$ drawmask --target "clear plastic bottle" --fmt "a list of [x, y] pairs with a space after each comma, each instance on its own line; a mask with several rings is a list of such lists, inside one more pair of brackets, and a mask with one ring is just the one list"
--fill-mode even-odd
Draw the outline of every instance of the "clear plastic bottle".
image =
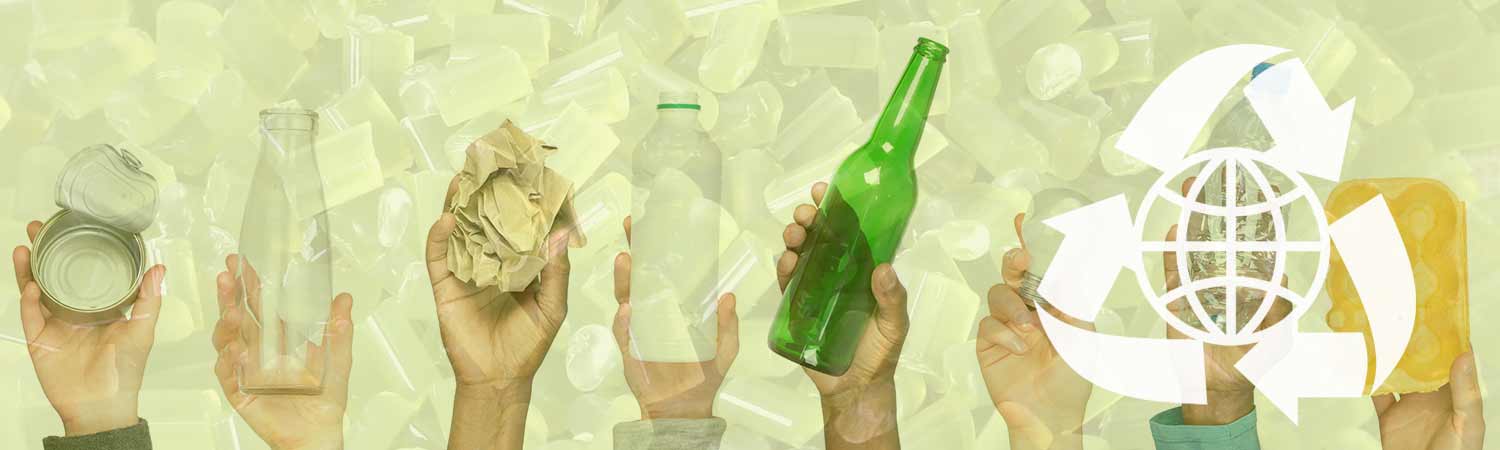
[[634, 155], [633, 176], [638, 194], [632, 207], [631, 348], [636, 360], [660, 362], [698, 362], [712, 359], [715, 353], [719, 231], [721, 211], [722, 154], [698, 123], [699, 106], [696, 93], [663, 92], [659, 100], [657, 120]]
[[261, 150], [246, 205], [239, 249], [240, 259], [238, 278], [243, 288], [238, 307], [244, 308], [240, 334], [250, 354], [239, 375], [240, 390], [250, 394], [318, 394], [321, 390], [327, 352], [322, 351], [324, 330], [332, 297], [332, 259], [320, 171], [313, 144], [316, 135], [317, 113], [301, 109], [271, 109], [260, 113]]

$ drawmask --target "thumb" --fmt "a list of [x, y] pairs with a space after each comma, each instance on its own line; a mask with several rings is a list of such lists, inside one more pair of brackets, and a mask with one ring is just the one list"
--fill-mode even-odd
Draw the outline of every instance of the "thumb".
[[448, 264], [449, 240], [457, 225], [456, 215], [444, 212], [430, 229], [425, 245], [425, 256], [430, 280], [436, 285], [437, 281], [446, 278], [450, 274]]
[[154, 331], [162, 306], [162, 285], [167, 271], [164, 265], [156, 265], [149, 269], [144, 275], [140, 285], [137, 299], [131, 307], [129, 331], [138, 338], [150, 340], [154, 335]]
[[889, 263], [878, 265], [872, 275], [871, 287], [878, 305], [876, 317], [876, 324], [882, 334], [898, 343], [903, 342], [908, 328], [907, 291], [901, 283], [896, 272]]
[[630, 338], [629, 330], [631, 305], [628, 303], [620, 303], [612, 322], [612, 331], [622, 357], [627, 360], [631, 359], [629, 340]]
[[334, 389], [346, 390], [352, 367], [352, 341], [353, 327], [351, 315], [353, 298], [350, 294], [342, 293], [335, 297], [330, 307], [329, 323], [324, 344], [328, 350], [328, 362], [333, 370], [330, 373], [333, 383], [330, 383]]
[[568, 282], [571, 266], [568, 254], [568, 243], [570, 235], [566, 229], [552, 232], [548, 239], [546, 251], [548, 256], [548, 260], [541, 273], [540, 287], [541, 291], [537, 297], [541, 307], [549, 311], [553, 317], [562, 318], [567, 313]]
[[717, 347], [715, 363], [720, 374], [726, 373], [737, 356], [739, 348], [739, 326], [736, 308], [737, 302], [735, 295], [731, 293], [726, 293], [719, 298], [717, 309]]
[[1482, 445], [1485, 424], [1483, 414], [1483, 408], [1476, 364], [1473, 353], [1469, 352], [1459, 356], [1454, 362], [1450, 371], [1450, 390], [1454, 410], [1453, 423], [1459, 433], [1460, 448], [1469, 449], [1479, 449]]

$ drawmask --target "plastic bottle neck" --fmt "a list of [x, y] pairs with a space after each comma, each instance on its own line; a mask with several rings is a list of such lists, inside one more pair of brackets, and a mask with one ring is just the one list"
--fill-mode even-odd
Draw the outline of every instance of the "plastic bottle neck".
[[698, 116], [699, 112], [697, 109], [683, 108], [663, 108], [659, 107], [657, 111], [658, 119], [662, 124], [674, 127], [693, 128], [698, 128]]

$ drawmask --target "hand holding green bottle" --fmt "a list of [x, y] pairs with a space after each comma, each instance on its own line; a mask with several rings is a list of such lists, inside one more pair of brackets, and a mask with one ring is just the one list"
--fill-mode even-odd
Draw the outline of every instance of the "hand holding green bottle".
[[[870, 288], [876, 302], [876, 310], [869, 325], [864, 327], [848, 370], [841, 375], [829, 375], [810, 368], [803, 368], [819, 390], [822, 401], [827, 447], [833, 449], [872, 444], [894, 448], [898, 447], [894, 382], [895, 369], [909, 326], [906, 290], [889, 263], [875, 267], [871, 276]], [[787, 290], [798, 262], [798, 252], [805, 243], [818, 211], [813, 205], [804, 204], [797, 207], [794, 213], [795, 224], [789, 224], [784, 234], [786, 249], [777, 263], [777, 277], [782, 290]], [[822, 204], [827, 188], [826, 183], [817, 183], [812, 190], [814, 204]]]

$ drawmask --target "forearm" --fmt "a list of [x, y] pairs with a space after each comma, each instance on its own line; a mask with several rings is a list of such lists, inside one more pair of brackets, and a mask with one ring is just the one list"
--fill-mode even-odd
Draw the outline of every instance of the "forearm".
[[896, 396], [893, 382], [887, 381], [879, 384], [853, 389], [822, 398], [822, 409], [824, 422], [825, 446], [827, 450], [873, 450], [900, 449], [896, 409]]
[[460, 386], [455, 390], [454, 408], [448, 449], [491, 449], [522, 450], [526, 419], [531, 395], [530, 382], [501, 385]]
[[140, 422], [135, 414], [125, 415], [105, 413], [91, 415], [86, 414], [79, 418], [71, 419], [63, 419], [64, 436], [78, 436], [94, 434], [114, 430], [128, 428], [136, 425]]

